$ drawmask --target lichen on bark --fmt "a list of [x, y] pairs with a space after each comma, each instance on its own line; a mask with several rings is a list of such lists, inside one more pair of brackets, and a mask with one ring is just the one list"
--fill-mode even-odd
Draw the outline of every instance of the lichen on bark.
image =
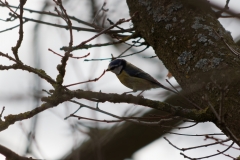
[[226, 125], [219, 124], [219, 122], [213, 122], [217, 125], [228, 135], [225, 127], [228, 126], [234, 134], [240, 138], [240, 128], [235, 126], [240, 126], [240, 115], [239, 117], [240, 105], [239, 97], [240, 89], [240, 73], [239, 58], [230, 51], [230, 50], [217, 35], [216, 30], [231, 47], [237, 48], [229, 32], [221, 25], [212, 9], [207, 1], [201, 0], [150, 0], [127, 0], [131, 16], [137, 12], [137, 16], [133, 17], [133, 24], [135, 29], [154, 50], [158, 58], [162, 60], [167, 69], [171, 72], [182, 88], [184, 92], [187, 92], [191, 100], [203, 108], [207, 108], [211, 104], [217, 112], [221, 105], [221, 117]]

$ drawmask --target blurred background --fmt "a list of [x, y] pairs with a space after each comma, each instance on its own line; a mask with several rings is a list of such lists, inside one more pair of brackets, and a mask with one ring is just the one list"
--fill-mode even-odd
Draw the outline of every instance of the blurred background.
[[[64, 119], [79, 108], [79, 106], [70, 102], [66, 102], [56, 107], [47, 110], [30, 119], [16, 123], [0, 133], [0, 144], [21, 155], [42, 159], [62, 159], [85, 142], [91, 138], [89, 131], [93, 128], [107, 129], [123, 124], [121, 123], [108, 123], [96, 122], [85, 120], [78, 120], [72, 117], [65, 120]], [[169, 86], [166, 82], [168, 71], [157, 57], [152, 58], [155, 54], [151, 47], [147, 49], [143, 46], [129, 48], [128, 44], [121, 44], [112, 46], [97, 47], [89, 49], [77, 50], [73, 52], [74, 56], [83, 56], [90, 53], [88, 57], [81, 59], [69, 59], [66, 71], [66, 75], [64, 79], [64, 85], [80, 82], [99, 77], [107, 67], [110, 61], [111, 55], [116, 56], [126, 51], [125, 55], [131, 54], [144, 50], [143, 52], [126, 57], [126, 60], [139, 67], [151, 75], [164, 85]], [[47, 50], [51, 49], [63, 56], [64, 51], [60, 50], [61, 47], [68, 46], [69, 40], [69, 34], [68, 30], [30, 21], [24, 24], [24, 39], [21, 47], [19, 51], [19, 57], [24, 63], [30, 66], [42, 69], [55, 80], [58, 73], [56, 68], [62, 58]], [[48, 90], [52, 89], [50, 85], [38, 77], [28, 72], [17, 70], [0, 71], [0, 110], [5, 106], [3, 117], [10, 114], [17, 114], [31, 110], [41, 105], [41, 97], [48, 95], [42, 89]], [[111, 0], [63, 0], [63, 4], [66, 9], [68, 14], [84, 21], [104, 27], [109, 26], [108, 18], [115, 23], [122, 18], [129, 18], [128, 8], [125, 1]], [[178, 150], [169, 145], [167, 141], [160, 137], [159, 138], [137, 151], [125, 159], [143, 160], [176, 159], [180, 160], [184, 158]], [[4, 7], [0, 6], [0, 51], [12, 55], [11, 47], [15, 45], [18, 38], [18, 28], [4, 31], [18, 24], [18, 21], [8, 22], [4, 22], [9, 16], [9, 9]], [[121, 84], [113, 73], [106, 73], [102, 78], [95, 82], [86, 83], [70, 87], [69, 89], [79, 89], [121, 94], [130, 90]], [[139, 116], [151, 109], [145, 107], [128, 104], [112, 104], [107, 102], [99, 105], [101, 109], [110, 113], [123, 117], [131, 115]], [[213, 140], [207, 140], [203, 137], [190, 137], [168, 134], [166, 136], [177, 146], [181, 148], [194, 146], [214, 142]], [[190, 134], [199, 134], [222, 133], [213, 123], [203, 123], [183, 130], [175, 129], [171, 132]], [[36, 1], [28, 1], [23, 8], [39, 11], [54, 12], [55, 3], [48, 0], [38, 0]], [[233, 18], [220, 18], [219, 20], [226, 29], [231, 32], [233, 38], [237, 40], [240, 34], [239, 25], [239, 19]], [[25, 10], [23, 16], [32, 19], [39, 20], [56, 24], [65, 25], [64, 21], [57, 17], [30, 12]], [[216, 146], [187, 151], [187, 155], [195, 157], [203, 156], [215, 153], [217, 149], [222, 151], [225, 147], [217, 144]], [[116, 120], [112, 117], [86, 108], [81, 108], [76, 114], [82, 116], [102, 120]], [[143, 93], [143, 97], [159, 100], [165, 100], [170, 94], [161, 89], [154, 89]], [[74, 45], [80, 44], [83, 41], [88, 39], [96, 34], [95, 32], [74, 31]], [[88, 43], [93, 44], [111, 42], [111, 38], [107, 35], [103, 35]], [[230, 9], [237, 12], [240, 4], [238, 0], [231, 0], [229, 4]], [[0, 57], [0, 63], [3, 65], [9, 65], [13, 63], [5, 58]], [[82, 103], [96, 108], [96, 103], [91, 102], [84, 100], [79, 100]], [[235, 157], [239, 155], [239, 150], [229, 150], [227, 153]], [[226, 1], [224, 0], [211, 0], [224, 8]], [[121, 24], [122, 28], [132, 28], [132, 22]], [[15, 6], [19, 5], [18, 1], [12, 0], [8, 0], [9, 4]], [[177, 83], [173, 77], [168, 80], [177, 87]], [[211, 158], [213, 159], [227, 159], [224, 155]], [[74, 22], [73, 26], [87, 27], [80, 23]], [[192, 124], [187, 122], [180, 125], [183, 126], [188, 126]], [[100, 10], [105, 2], [107, 4], [103, 7], [106, 11]], [[218, 136], [222, 139], [227, 138], [224, 136]], [[6, 159], [0, 155], [0, 160]]]

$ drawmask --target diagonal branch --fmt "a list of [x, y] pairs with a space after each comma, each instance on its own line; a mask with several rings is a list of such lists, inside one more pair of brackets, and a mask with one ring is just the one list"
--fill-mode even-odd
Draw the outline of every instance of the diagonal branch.
[[[41, 69], [32, 68], [31, 66], [25, 65], [21, 63], [15, 63], [15, 64], [7, 66], [1, 65], [0, 66], [0, 70], [18, 69], [28, 71], [32, 73], [34, 73], [38, 75], [40, 77], [44, 79], [52, 85], [57, 83], [48, 75], [47, 75], [45, 71]], [[8, 56], [8, 55], [1, 52], [0, 51], [0, 56], [2, 56], [8, 58], [8, 59], [13, 61], [16, 62], [18, 62], [15, 59], [10, 56]]]
[[25, 120], [23, 119], [28, 119], [47, 109], [54, 107], [54, 105], [47, 103], [45, 103], [40, 106], [30, 111], [29, 111], [15, 115], [9, 115], [4, 117], [5, 121], [1, 121], [0, 124], [0, 131], [2, 131], [6, 129], [11, 125], [18, 121]]
[[11, 150], [7, 148], [4, 146], [0, 145], [0, 153], [5, 156], [7, 160], [13, 159], [16, 160], [37, 160], [35, 159], [34, 159], [30, 157], [31, 158], [23, 157], [17, 154]]

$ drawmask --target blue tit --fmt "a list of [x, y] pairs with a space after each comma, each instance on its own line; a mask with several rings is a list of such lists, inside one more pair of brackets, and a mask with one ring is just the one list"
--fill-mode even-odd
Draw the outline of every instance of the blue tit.
[[135, 66], [125, 60], [121, 59], [116, 59], [112, 61], [111, 61], [106, 71], [110, 71], [116, 74], [116, 75], [122, 84], [131, 89], [135, 92], [136, 91], [142, 90], [143, 91], [148, 90], [154, 88], [163, 88], [172, 92], [176, 92], [164, 86], [147, 73]]

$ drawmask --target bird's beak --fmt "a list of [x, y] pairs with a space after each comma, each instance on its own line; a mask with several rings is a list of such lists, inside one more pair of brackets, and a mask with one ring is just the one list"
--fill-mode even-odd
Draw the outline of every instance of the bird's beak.
[[110, 71], [110, 69], [106, 69], [106, 71]]

